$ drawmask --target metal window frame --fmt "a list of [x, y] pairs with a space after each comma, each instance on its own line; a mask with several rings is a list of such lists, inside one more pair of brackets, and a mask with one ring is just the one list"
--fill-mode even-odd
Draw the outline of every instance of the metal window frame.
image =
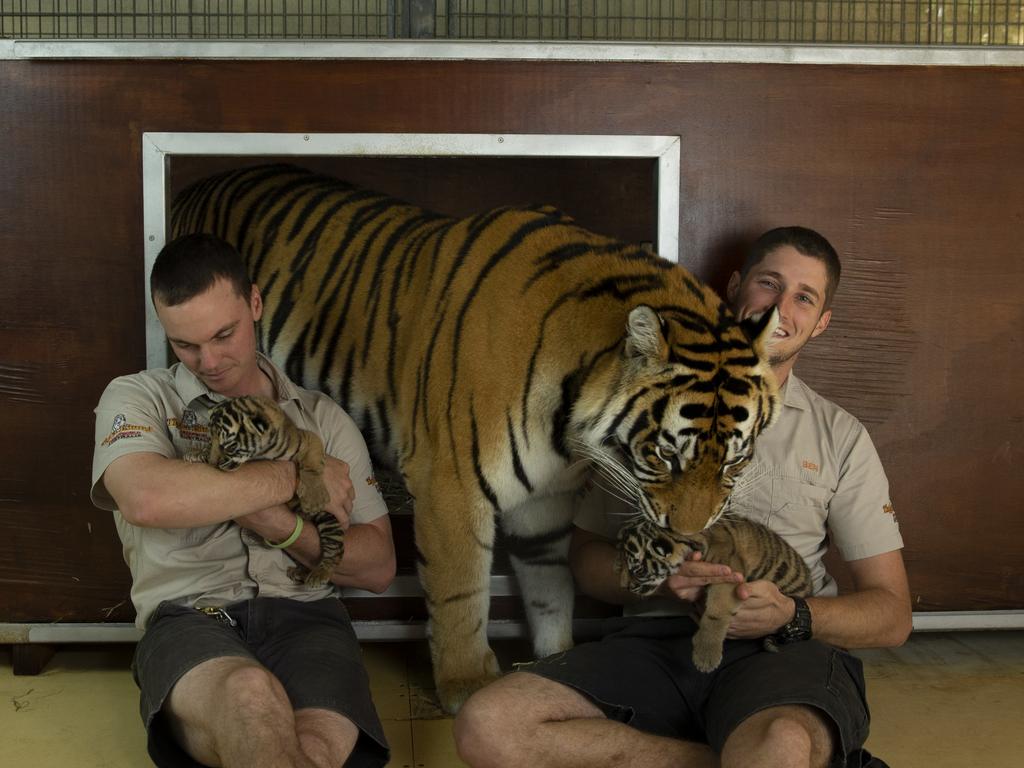
[[[46, 643], [50, 644], [136, 642], [142, 637], [142, 630], [127, 622], [97, 623], [54, 622], [50, 623], [0, 623], [0, 644]], [[1019, 610], [987, 611], [917, 612], [913, 614], [913, 632], [1019, 630], [1024, 628], [1024, 611]], [[364, 641], [400, 641], [424, 639], [427, 635], [426, 621], [381, 620], [352, 622], [357, 638]], [[487, 633], [490, 638], [524, 638], [529, 636], [525, 621], [505, 620], [490, 620]], [[597, 635], [600, 629], [603, 619], [576, 619], [573, 624], [575, 633], [580, 637]]]
[[261, 40], [177, 41], [153, 40], [43, 40], [1, 39], [0, 60], [103, 59], [322, 60], [349, 59], [390, 60], [494, 60], [781, 64], [1024, 67], [1024, 48], [1011, 46], [727, 43], [679, 43], [495, 41], [398, 40], [323, 40], [283, 41]]
[[[166, 240], [169, 162], [174, 155], [241, 156], [302, 156], [449, 157], [648, 158], [656, 163], [657, 253], [672, 261], [678, 261], [680, 198], [680, 136], [624, 135], [389, 133], [322, 133], [144, 132], [142, 138], [144, 239], [144, 295], [148, 296], [149, 277], [154, 261]], [[168, 360], [164, 334], [151, 301], [146, 301], [146, 356], [148, 368], [166, 367]]]

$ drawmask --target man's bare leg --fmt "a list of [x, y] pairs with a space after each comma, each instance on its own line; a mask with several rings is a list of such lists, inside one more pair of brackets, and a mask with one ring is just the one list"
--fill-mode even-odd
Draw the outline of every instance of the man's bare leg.
[[[197, 761], [214, 768], [324, 768], [342, 765], [359, 735], [353, 723], [338, 714], [318, 709], [305, 709], [295, 714], [280, 682], [265, 668], [244, 657], [226, 657], [206, 661], [186, 673], [172, 690], [165, 707], [172, 731], [184, 749]], [[347, 749], [343, 755], [332, 753], [336, 749]]]
[[630, 767], [637, 768], [684, 767], [689, 768], [716, 768], [718, 758], [708, 746], [651, 735], [605, 717], [602, 711], [574, 689], [527, 672], [518, 672], [505, 677], [473, 695], [461, 709], [455, 723], [455, 740], [460, 757], [474, 768], [501, 768], [505, 766], [572, 768]]
[[352, 752], [359, 737], [359, 730], [351, 720], [333, 711], [321, 709], [308, 708], [295, 711], [295, 726], [301, 750], [317, 768], [340, 768]]
[[775, 707], [758, 712], [745, 720], [727, 738], [721, 757], [722, 768], [824, 768], [830, 764], [835, 742], [832, 726], [822, 713], [814, 708], [796, 705]]

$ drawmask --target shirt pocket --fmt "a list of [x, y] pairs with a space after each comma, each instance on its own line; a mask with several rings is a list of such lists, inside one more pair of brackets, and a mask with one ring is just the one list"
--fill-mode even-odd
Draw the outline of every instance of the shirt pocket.
[[830, 489], [812, 484], [797, 479], [773, 477], [770, 510], [766, 524], [781, 535], [804, 533], [811, 531], [820, 532], [824, 531], [828, 514], [828, 506], [833, 494]]

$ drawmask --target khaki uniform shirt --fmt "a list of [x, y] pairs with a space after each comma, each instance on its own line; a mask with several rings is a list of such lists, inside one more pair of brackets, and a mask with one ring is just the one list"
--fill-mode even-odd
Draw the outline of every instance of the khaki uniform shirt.
[[[148, 617], [162, 600], [190, 606], [219, 606], [256, 597], [287, 597], [309, 602], [335, 594], [333, 585], [312, 589], [291, 580], [286, 571], [295, 563], [283, 550], [267, 548], [260, 537], [231, 521], [196, 528], [164, 529], [134, 526], [123, 518], [103, 483], [103, 473], [114, 459], [133, 452], [151, 452], [176, 460], [201, 454], [209, 442], [208, 411], [225, 397], [212, 392], [180, 362], [170, 368], [149, 370], [115, 379], [108, 385], [97, 407], [91, 498], [98, 507], [112, 511], [133, 581], [131, 595], [137, 613], [136, 624], [143, 629]], [[267, 357], [259, 355], [258, 365], [273, 381], [282, 409], [299, 426], [321, 436], [328, 454], [348, 463], [356, 495], [350, 522], [356, 524], [369, 522], [388, 512], [377, 487], [365, 442], [353, 420], [328, 396], [295, 386]]]
[[[838, 587], [821, 561], [831, 542], [847, 562], [901, 549], [903, 544], [882, 465], [867, 431], [854, 416], [817, 394], [791, 372], [784, 387], [782, 412], [777, 422], [756, 440], [753, 459], [741, 475], [726, 507], [730, 513], [763, 523], [785, 538], [803, 556], [811, 571], [816, 595], [835, 596]], [[578, 502], [575, 525], [613, 539], [633, 509], [599, 491], [593, 491]], [[687, 612], [687, 606], [677, 601], [655, 598], [627, 608], [628, 613], [658, 614]]]

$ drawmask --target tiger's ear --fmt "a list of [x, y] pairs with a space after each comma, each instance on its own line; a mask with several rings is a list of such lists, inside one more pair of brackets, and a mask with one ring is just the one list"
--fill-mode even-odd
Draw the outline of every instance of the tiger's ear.
[[627, 331], [625, 351], [628, 358], [649, 361], [663, 361], [668, 359], [668, 346], [663, 331], [663, 322], [659, 315], [648, 305], [639, 305], [630, 311], [627, 323]]
[[779, 309], [773, 305], [770, 309], [749, 316], [740, 323], [742, 329], [752, 345], [755, 352], [761, 360], [767, 360], [769, 351], [774, 341], [773, 335], [779, 324]]

